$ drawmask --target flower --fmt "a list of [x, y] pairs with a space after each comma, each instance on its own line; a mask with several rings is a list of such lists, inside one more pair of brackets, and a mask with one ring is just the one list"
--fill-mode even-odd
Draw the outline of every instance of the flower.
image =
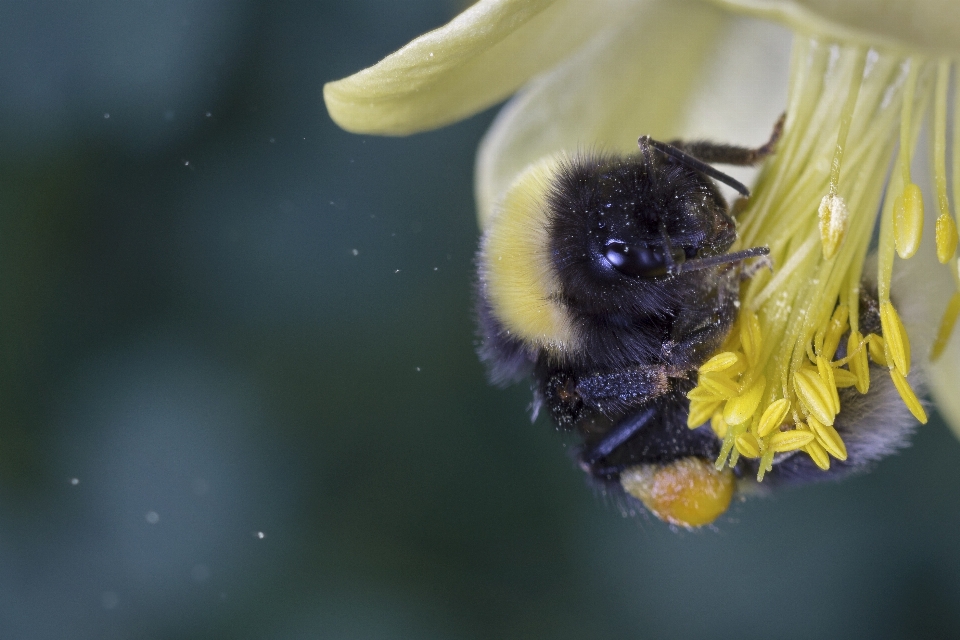
[[[455, 122], [517, 93], [503, 109], [481, 144], [475, 170], [480, 227], [487, 227], [514, 178], [543, 157], [592, 145], [619, 152], [631, 151], [640, 132], [659, 139], [704, 137], [740, 143], [762, 140], [785, 103], [786, 122], [776, 155], [760, 170], [751, 199], [739, 215], [737, 249], [767, 244], [777, 271], [759, 272], [741, 288], [741, 315], [723, 350], [701, 368], [700, 383], [691, 394], [690, 427], [709, 421], [724, 443], [717, 468], [742, 456], [758, 458], [760, 479], [776, 453], [803, 449], [821, 469], [846, 456], [845, 443], [831, 424], [840, 410], [838, 388], [853, 387], [865, 394], [870, 384], [869, 360], [886, 368], [905, 404], [919, 421], [926, 422], [925, 410], [908, 381], [911, 358], [927, 360], [931, 390], [946, 419], [960, 435], [960, 343], [948, 340], [960, 310], [956, 215], [960, 192], [960, 7], [954, 0], [892, 0], [879, 7], [873, 0], [480, 0], [444, 26], [417, 39], [369, 69], [325, 86], [324, 95], [331, 117], [349, 131], [401, 136]], [[913, 168], [921, 125], [929, 113], [933, 196], [924, 197]], [[860, 286], [864, 275], [877, 281], [881, 334], [859, 326]], [[787, 24], [794, 34], [787, 71], [788, 34], [767, 23], [735, 17], [734, 12]], [[878, 217], [880, 229], [876, 268], [864, 268]], [[947, 120], [951, 102], [954, 114], [950, 141]]]

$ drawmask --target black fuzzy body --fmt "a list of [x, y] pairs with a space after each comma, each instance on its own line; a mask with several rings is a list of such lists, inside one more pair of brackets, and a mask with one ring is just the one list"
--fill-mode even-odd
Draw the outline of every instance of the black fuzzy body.
[[679, 274], [627, 275], [617, 270], [603, 255], [611, 240], [661, 251], [672, 250], [681, 261], [725, 254], [736, 239], [735, 225], [717, 188], [709, 178], [663, 155], [650, 151], [629, 157], [580, 156], [561, 167], [553, 181], [544, 223], [549, 227], [550, 265], [560, 284], [560, 302], [572, 318], [576, 334], [576, 347], [559, 352], [530, 346], [505, 331], [484, 292], [481, 274], [478, 307], [481, 337], [480, 356], [489, 364], [493, 379], [501, 383], [532, 373], [536, 405], [545, 407], [559, 428], [579, 433], [585, 451], [604, 438], [619, 422], [653, 405], [656, 415], [645, 427], [603, 459], [582, 466], [599, 481], [618, 483], [620, 469], [647, 462], [666, 463], [690, 456], [715, 458], [720, 443], [709, 428], [687, 429], [688, 401], [685, 394], [696, 384], [696, 369], [720, 346], [736, 317], [739, 283], [739, 265], [727, 264]]
[[[721, 347], [737, 316], [742, 257], [718, 258], [727, 255], [737, 236], [735, 222], [712, 179], [672, 152], [692, 154], [706, 161], [742, 164], [760, 159], [771, 150], [778, 134], [777, 128], [770, 142], [756, 151], [707, 143], [674, 143], [671, 153], [658, 153], [641, 142], [641, 153], [630, 157], [580, 155], [560, 165], [552, 179], [540, 221], [548, 241], [547, 264], [539, 265], [556, 283], [550, 298], [567, 315], [575, 338], [556, 349], [506, 330], [486, 289], [484, 244], [478, 256], [478, 288], [479, 352], [494, 381], [501, 384], [531, 377], [534, 391], [533, 414], [545, 409], [560, 429], [578, 434], [581, 444], [576, 451], [579, 465], [597, 484], [623, 496], [633, 509], [637, 502], [622, 491], [619, 474], [632, 466], [651, 463], [667, 465], [690, 456], [715, 461], [722, 444], [708, 424], [690, 430], [688, 392], [696, 386], [698, 368]], [[861, 469], [907, 445], [915, 424], [887, 374], [876, 367], [870, 392], [864, 396], [851, 389], [840, 389], [841, 410], [834, 425], [846, 444], [849, 458], [833, 462], [828, 472], [820, 470], [809, 456], [797, 452], [777, 455], [763, 485], [799, 484], [838, 478]], [[862, 334], [881, 334], [876, 291], [866, 285], [861, 288], [859, 323]], [[733, 470], [741, 479], [756, 475], [758, 462], [741, 457]], [[676, 265], [698, 260], [709, 267], [688, 269]], [[663, 269], [649, 258], [670, 255]], [[915, 373], [909, 381], [917, 389], [924, 383]], [[836, 357], [844, 356], [845, 335]]]

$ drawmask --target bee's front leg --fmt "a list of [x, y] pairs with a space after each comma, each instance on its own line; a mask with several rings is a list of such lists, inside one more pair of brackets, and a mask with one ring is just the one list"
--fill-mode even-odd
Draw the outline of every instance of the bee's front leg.
[[721, 144], [705, 141], [693, 141], [687, 142], [679, 140], [670, 141], [669, 144], [702, 161], [711, 164], [715, 163], [742, 166], [753, 166], [764, 160], [768, 156], [775, 152], [777, 144], [782, 134], [786, 114], [782, 114], [775, 124], [770, 137], [767, 142], [760, 146], [755, 148], [742, 147], [733, 145]]

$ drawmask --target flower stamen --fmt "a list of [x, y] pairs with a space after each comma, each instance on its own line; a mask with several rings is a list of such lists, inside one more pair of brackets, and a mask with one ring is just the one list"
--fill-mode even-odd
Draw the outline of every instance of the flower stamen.
[[[922, 233], [923, 202], [919, 188], [911, 180], [910, 165], [921, 123], [933, 93], [931, 76], [936, 76], [936, 105], [942, 104], [945, 119], [949, 61], [933, 63], [917, 57], [903, 58], [897, 54], [799, 37], [795, 46], [787, 120], [778, 151], [763, 168], [749, 206], [741, 213], [739, 246], [768, 245], [778, 272], [759, 272], [741, 286], [741, 315], [721, 351], [703, 366], [698, 385], [691, 393], [691, 429], [708, 421], [723, 442], [715, 467], [735, 466], [741, 456], [755, 460], [758, 481], [771, 469], [777, 453], [804, 451], [820, 469], [829, 470], [830, 459], [847, 460], [847, 447], [834, 424], [842, 409], [840, 389], [854, 389], [864, 395], [870, 388], [870, 360], [887, 368], [907, 408], [922, 422], [926, 420], [924, 409], [906, 378], [910, 370], [910, 341], [889, 294], [895, 254], [905, 259], [916, 253]], [[879, 210], [881, 216], [877, 282], [882, 335], [862, 332], [860, 326], [860, 292], [864, 263]], [[948, 309], [944, 325], [952, 326], [960, 311], [960, 291]], [[945, 157], [945, 125], [934, 130], [940, 156]], [[937, 245], [950, 244], [950, 227], [941, 222]], [[888, 163], [896, 156], [895, 169], [887, 179]], [[952, 150], [958, 158], [959, 141]], [[828, 135], [808, 135], [817, 130]]]
[[898, 162], [902, 176], [902, 190], [894, 202], [894, 236], [897, 253], [903, 259], [908, 259], [916, 253], [922, 236], [923, 216], [922, 192], [911, 180], [910, 166], [913, 147], [911, 143], [911, 128], [912, 114], [918, 71], [921, 65], [919, 60], [911, 60], [909, 73], [904, 88], [904, 95], [901, 110], [900, 147]]
[[950, 59], [943, 59], [938, 62], [934, 112], [933, 137], [934, 173], [939, 213], [936, 223], [936, 240], [937, 256], [940, 263], [945, 265], [954, 256], [958, 242], [957, 226], [950, 214], [947, 193], [946, 158], [946, 138], [947, 94], [950, 72]]
[[940, 357], [945, 349], [957, 320], [960, 315], [960, 292], [954, 292], [948, 304], [940, 324], [939, 329], [931, 350], [930, 358], [934, 361]]

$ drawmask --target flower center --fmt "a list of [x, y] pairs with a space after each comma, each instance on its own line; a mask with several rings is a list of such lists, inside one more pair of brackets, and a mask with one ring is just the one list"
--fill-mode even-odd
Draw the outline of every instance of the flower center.
[[[952, 62], [826, 41], [799, 33], [795, 39], [785, 131], [777, 152], [761, 172], [753, 198], [740, 216], [738, 247], [769, 245], [776, 272], [760, 271], [742, 285], [740, 318], [720, 352], [701, 367], [698, 385], [690, 394], [689, 427], [696, 428], [708, 420], [723, 443], [716, 468], [736, 464], [740, 456], [760, 459], [758, 481], [772, 468], [774, 454], [802, 450], [824, 471], [830, 468], [830, 458], [846, 460], [846, 447], [833, 422], [842, 408], [838, 389], [852, 387], [864, 394], [870, 388], [870, 360], [887, 369], [907, 407], [920, 422], [926, 422], [925, 412], [906, 378], [910, 370], [910, 343], [889, 293], [895, 253], [903, 260], [913, 256], [919, 247], [923, 223], [923, 198], [910, 176], [910, 166], [924, 114], [933, 102], [933, 154], [939, 216], [935, 229], [938, 259], [952, 270], [960, 288], [956, 262], [957, 227], [949, 211], [946, 170], [948, 93]], [[860, 326], [861, 287], [865, 261], [878, 214], [881, 218], [876, 277], [881, 332], [875, 334]], [[960, 309], [960, 293], [955, 293], [947, 307], [932, 357], [942, 351]], [[952, 146], [954, 203], [960, 194], [960, 110], [955, 109]], [[955, 81], [953, 104], [960, 102]]]

